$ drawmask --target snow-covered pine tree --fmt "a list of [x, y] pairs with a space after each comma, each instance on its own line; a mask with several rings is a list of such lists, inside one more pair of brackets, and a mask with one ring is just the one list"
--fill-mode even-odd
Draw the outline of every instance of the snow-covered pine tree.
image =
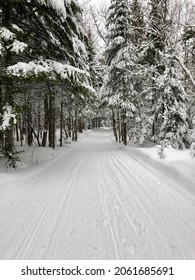
[[147, 26], [147, 32], [146, 36], [147, 36], [146, 46], [144, 50], [145, 55], [144, 56], [143, 63], [148, 72], [148, 80], [146, 84], [145, 99], [146, 104], [147, 112], [150, 128], [148, 132], [149, 136], [154, 140], [154, 136], [158, 133], [157, 132], [159, 125], [157, 121], [158, 116], [157, 115], [158, 110], [156, 111], [157, 104], [160, 94], [157, 89], [156, 82], [157, 77], [164, 72], [165, 68], [164, 69], [164, 64], [161, 59], [161, 54], [165, 52], [167, 31], [167, 15], [168, 1], [150, 0], [148, 3], [149, 10]]
[[[148, 112], [148, 118], [151, 124], [151, 130], [152, 140], [159, 142], [163, 140], [168, 140], [170, 144], [176, 148], [183, 148], [186, 143], [187, 126], [186, 119], [186, 107], [185, 105], [187, 96], [183, 86], [183, 78], [179, 69], [179, 65], [175, 58], [175, 51], [169, 45], [167, 38], [168, 34], [168, 1], [162, 1], [150, 0], [150, 6], [151, 6], [148, 38], [149, 40], [146, 59], [146, 64], [150, 67], [148, 84], [150, 89], [146, 95], [146, 99], [151, 106]], [[171, 23], [169, 20], [169, 29]]]
[[146, 59], [149, 64], [158, 66], [158, 70], [161, 71], [161, 65], [159, 64], [160, 60], [159, 55], [159, 51], [162, 52], [165, 50], [167, 33], [167, 21], [168, 1], [170, 0], [149, 0], [148, 4], [150, 8], [149, 16], [148, 29], [148, 44], [147, 55]]
[[[134, 114], [135, 110], [134, 99], [135, 99], [134, 92], [134, 78], [132, 72], [133, 67], [134, 69], [134, 63], [135, 59], [134, 54], [134, 46], [131, 41], [131, 30], [130, 11], [128, 1], [124, 0], [121, 1], [117, 0], [112, 0], [108, 11], [107, 26], [108, 33], [107, 37], [109, 43], [105, 53], [106, 55], [106, 61], [107, 67], [104, 80], [103, 91], [104, 96], [108, 98], [108, 105], [112, 108], [113, 114], [113, 124], [114, 132], [116, 139], [120, 141], [120, 136], [122, 136], [122, 140], [125, 145], [127, 144], [127, 117], [132, 118]], [[118, 137], [115, 125], [116, 123], [118, 126]], [[118, 120], [118, 124], [117, 124], [116, 120]]]
[[[64, 94], [70, 93], [73, 94], [83, 93], [85, 97], [89, 89], [89, 79], [86, 73], [88, 69], [87, 64], [87, 54], [85, 46], [85, 33], [82, 26], [81, 10], [77, 2], [73, 0], [69, 1], [46, 1], [38, 0], [31, 2], [27, 1], [7, 0], [0, 4], [1, 16], [0, 44], [1, 60], [1, 65], [3, 64], [4, 79], [0, 81], [4, 81], [6, 77], [11, 77], [12, 83], [9, 79], [9, 85], [13, 84], [18, 85], [18, 76], [20, 83], [25, 83], [27, 77], [29, 84], [38, 77], [41, 82], [46, 82], [46, 90], [48, 87], [48, 81], [51, 87], [56, 90], [57, 85], [64, 88]], [[1, 83], [1, 92], [5, 92], [5, 82]], [[14, 97], [13, 90], [9, 90], [9, 96]], [[5, 102], [5, 98], [3, 98], [1, 108]], [[7, 59], [8, 53], [12, 59]], [[5, 64], [4, 61], [9, 61], [9, 64]], [[10, 146], [13, 148], [13, 142]], [[28, 86], [25, 90], [29, 90]], [[12, 78], [17, 76], [17, 79]], [[49, 94], [50, 98], [53, 95]]]
[[134, 44], [136, 46], [141, 47], [142, 44], [145, 36], [145, 24], [143, 10], [140, 0], [132, 0], [131, 5], [130, 3], [131, 19], [131, 30], [132, 28], [131, 40]]
[[186, 120], [187, 116], [186, 111], [186, 107], [187, 95], [184, 89], [183, 84], [183, 75], [176, 60], [174, 56], [174, 50], [169, 50], [171, 51], [163, 56], [162, 60], [164, 60], [164, 72], [157, 77], [155, 82], [156, 88], [156, 93], [158, 96], [156, 103], [154, 114], [156, 115], [156, 121], [158, 125], [156, 128], [156, 133], [154, 136], [154, 138], [157, 142], [166, 140], [173, 147], [177, 149], [183, 149], [187, 143], [187, 132], [188, 126]]
[[96, 49], [94, 34], [92, 30], [91, 26], [86, 26], [86, 31], [88, 40], [87, 44], [88, 58], [89, 71], [91, 76], [91, 80], [93, 85], [93, 87], [95, 90], [94, 99], [93, 97], [93, 102], [91, 102], [92, 100], [87, 104], [87, 109], [85, 113], [88, 120], [88, 127], [97, 127], [97, 120], [99, 116], [99, 111], [98, 109], [100, 101], [99, 100], [99, 92], [101, 84], [101, 75], [99, 71], [98, 70], [98, 61]]
[[139, 0], [130, 1], [131, 25], [131, 41], [135, 47], [134, 51], [136, 55], [136, 59], [133, 70], [134, 76], [134, 92], [136, 108], [136, 112], [134, 113], [134, 117], [133, 122], [131, 119], [130, 126], [129, 137], [135, 142], [143, 143], [142, 142], [147, 139], [148, 124], [147, 120], [146, 109], [148, 105], [144, 97], [144, 93], [146, 88], [146, 84], [145, 82], [147, 78], [148, 73], [147, 68], [144, 61], [145, 58], [144, 51], [147, 45], [147, 40], [146, 36], [147, 30], [146, 23], [144, 17], [144, 8], [143, 3]]
[[[185, 67], [184, 76], [185, 74], [185, 90], [187, 91], [189, 99], [188, 98], [187, 111], [187, 119], [190, 130], [193, 131], [195, 128], [195, 85], [194, 81], [195, 73], [195, 27], [187, 25], [184, 29], [182, 38], [183, 46], [184, 57], [183, 64]], [[182, 58], [180, 56], [180, 62]]]

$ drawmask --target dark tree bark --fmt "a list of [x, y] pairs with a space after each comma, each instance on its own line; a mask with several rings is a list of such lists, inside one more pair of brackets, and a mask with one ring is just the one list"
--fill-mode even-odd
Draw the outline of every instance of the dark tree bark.
[[16, 140], [18, 143], [20, 139], [19, 138], [19, 125], [17, 120], [16, 126], [15, 130], [16, 128]]
[[117, 130], [116, 125], [116, 121], [115, 116], [114, 109], [112, 109], [112, 114], [113, 126], [113, 130], [116, 141], [117, 143], [118, 141]]
[[44, 120], [44, 129], [42, 141], [42, 146], [45, 147], [46, 147], [47, 141], [47, 137], [49, 125], [49, 114], [48, 101], [48, 97], [46, 94], [44, 101], [44, 115], [45, 113]]
[[72, 131], [72, 121], [71, 112], [69, 112], [68, 123], [68, 136], [71, 137]]
[[32, 124], [32, 116], [31, 114], [32, 110], [31, 106], [28, 106], [28, 110], [26, 118], [27, 124], [27, 140], [28, 146], [31, 146], [33, 141], [33, 136], [32, 127], [31, 122]]
[[77, 125], [78, 121], [78, 114], [77, 109], [75, 109], [75, 113], [74, 124], [74, 141], [77, 141], [78, 139], [78, 123]]
[[61, 101], [61, 105], [60, 118], [60, 147], [62, 147], [63, 133], [63, 122], [64, 124], [63, 117], [63, 101]]
[[50, 147], [54, 149], [55, 147], [55, 97], [54, 92], [50, 95], [49, 96], [49, 147]]
[[[3, 81], [3, 85], [4, 91], [1, 97], [2, 101], [1, 106], [6, 105], [11, 106], [13, 109], [14, 105], [13, 98], [13, 94], [12, 81], [7, 78], [6, 77], [4, 72]], [[5, 131], [3, 137], [4, 137], [3, 146], [3, 150], [7, 153], [13, 153], [14, 149], [14, 139], [13, 135], [14, 131], [14, 125], [12, 120], [10, 120], [10, 122], [9, 126]], [[9, 27], [10, 21], [10, 8], [9, 3], [4, 2], [6, 3], [2, 3], [2, 16], [3, 14], [2, 21], [2, 25], [6, 27]], [[8, 48], [6, 52], [4, 59], [4, 63], [5, 69], [12, 64], [12, 55]]]
[[124, 110], [122, 113], [121, 119], [122, 117], [122, 140], [125, 146], [126, 144], [127, 146], [127, 128], [126, 117], [126, 113]]
[[119, 143], [121, 143], [121, 119], [120, 110], [119, 108], [118, 117], [118, 135]]
[[82, 117], [79, 117], [78, 120], [78, 129], [79, 133], [83, 133], [84, 125], [83, 126], [83, 121]]

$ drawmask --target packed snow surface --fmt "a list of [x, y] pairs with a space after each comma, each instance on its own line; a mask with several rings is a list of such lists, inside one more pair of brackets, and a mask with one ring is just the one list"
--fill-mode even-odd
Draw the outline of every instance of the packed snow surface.
[[195, 259], [195, 185], [186, 178], [184, 182], [180, 176], [176, 176], [171, 167], [159, 163], [157, 164], [141, 151], [115, 143], [111, 131], [107, 130], [86, 132], [80, 139], [78, 143], [73, 143], [53, 152], [53, 157], [44, 164], [40, 163], [34, 167], [13, 172], [0, 173], [0, 259]]

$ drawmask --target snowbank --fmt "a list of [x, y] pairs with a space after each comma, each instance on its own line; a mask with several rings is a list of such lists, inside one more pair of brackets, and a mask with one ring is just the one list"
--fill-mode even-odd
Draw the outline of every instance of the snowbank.
[[131, 149], [130, 152], [137, 157], [147, 165], [151, 167], [156, 171], [157, 170], [166, 175], [172, 177], [175, 181], [179, 183], [183, 182], [183, 183], [191, 193], [195, 193], [195, 158], [192, 158], [189, 149], [183, 150], [176, 150], [171, 147], [165, 149], [164, 153], [166, 158], [160, 159], [157, 146], [153, 142], [146, 141], [142, 144], [133, 144], [133, 142], [129, 142], [128, 147]]

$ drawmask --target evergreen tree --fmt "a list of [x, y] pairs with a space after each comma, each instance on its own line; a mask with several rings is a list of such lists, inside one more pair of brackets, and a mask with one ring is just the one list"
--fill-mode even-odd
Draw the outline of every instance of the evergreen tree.
[[178, 64], [174, 57], [174, 51], [168, 44], [167, 38], [168, 34], [167, 26], [168, 22], [167, 14], [168, 8], [168, 1], [161, 1], [151, 0], [150, 3], [151, 10], [150, 11], [150, 17], [148, 37], [149, 43], [149, 48], [147, 49], [146, 64], [149, 68], [148, 83], [147, 87], [152, 89], [146, 93], [146, 99], [151, 106], [148, 111], [148, 115], [151, 126], [152, 141], [159, 142], [164, 139], [168, 140], [175, 147], [183, 148], [186, 143], [187, 126], [186, 123], [186, 109], [185, 105], [187, 96], [183, 86], [183, 79], [179, 70]]
[[149, 64], [155, 65], [158, 67], [158, 71], [163, 71], [163, 67], [161, 70], [162, 65], [159, 64], [160, 60], [159, 55], [159, 53], [164, 51], [165, 49], [166, 44], [167, 28], [167, 16], [168, 4], [168, 0], [150, 0], [149, 3], [150, 8], [148, 28], [148, 38], [149, 46], [147, 50], [147, 60]]
[[[81, 11], [76, 1], [72, 0], [63, 2], [38, 0], [31, 2], [27, 1], [7, 0], [0, 4], [1, 13], [0, 46], [1, 63], [3, 70], [1, 76], [1, 110], [3, 115], [4, 104], [8, 104], [14, 111], [14, 101], [16, 89], [20, 83], [24, 84], [27, 78], [28, 84], [37, 79], [37, 83], [45, 82], [46, 91], [49, 95], [50, 103], [50, 110], [55, 117], [54, 107], [55, 102], [53, 98], [58, 87], [64, 88], [64, 95], [68, 92], [71, 94], [79, 94], [85, 97], [89, 91], [89, 82], [87, 60], [87, 53], [85, 45], [86, 40], [86, 36], [82, 26]], [[10, 123], [9, 130], [11, 139], [13, 124]], [[10, 144], [10, 151], [13, 151], [13, 140]], [[3, 143], [4, 149], [8, 151], [7, 145]], [[19, 76], [19, 80], [13, 78]], [[53, 137], [55, 132], [52, 124], [53, 130]], [[29, 90], [28, 86], [25, 90]], [[55, 123], [53, 119], [51, 123]], [[52, 142], [51, 146], [55, 146]]]
[[194, 95], [195, 89], [195, 84], [192, 80], [195, 75], [195, 27], [193, 26], [188, 26], [190, 25], [184, 27], [182, 39], [183, 44], [184, 60], [183, 62], [188, 73], [184, 72], [185, 78], [185, 89], [188, 94], [189, 100], [188, 98], [187, 111], [187, 119], [189, 127], [192, 131], [194, 128], [195, 108], [195, 93]]
[[161, 58], [163, 58], [161, 54], [165, 52], [166, 47], [167, 13], [167, 1], [150, 0], [148, 6], [149, 4], [150, 9], [148, 17], [149, 19], [148, 23], [147, 42], [146, 47], [144, 50], [145, 56], [143, 62], [148, 72], [148, 80], [145, 86], [150, 90], [145, 93], [145, 101], [150, 105], [147, 108], [147, 113], [149, 121], [150, 127], [151, 128], [148, 134], [153, 137], [157, 134], [158, 129], [159, 125], [157, 120], [158, 118], [157, 112], [160, 112], [156, 108], [158, 101], [160, 95], [158, 87], [156, 84], [156, 80], [159, 75], [163, 73], [165, 69], [164, 67], [164, 63]]
[[183, 149], [187, 143], [187, 132], [188, 126], [186, 120], [187, 117], [186, 112], [186, 107], [187, 95], [184, 89], [183, 84], [183, 75], [179, 69], [178, 64], [174, 57], [171, 53], [165, 55], [164, 58], [165, 71], [157, 77], [156, 82], [158, 96], [156, 104], [156, 108], [154, 113], [156, 116], [157, 128], [156, 133], [154, 136], [154, 140], [159, 141], [166, 139], [174, 148], [178, 148]]
[[120, 141], [120, 136], [122, 136], [122, 141], [127, 145], [127, 116], [132, 117], [135, 111], [133, 86], [134, 84], [134, 80], [132, 72], [134, 65], [135, 58], [134, 55], [134, 47], [130, 40], [131, 36], [131, 30], [130, 11], [128, 1], [113, 0], [109, 9], [108, 17], [107, 22], [108, 36], [108, 40], [109, 44], [106, 50], [106, 62], [107, 66], [103, 89], [105, 93], [103, 94], [108, 97], [108, 103], [111, 107], [113, 111], [113, 124], [117, 123], [116, 122], [116, 117], [119, 120], [118, 125], [119, 136], [117, 136], [116, 128], [114, 124], [114, 132], [116, 139]]
[[134, 44], [136, 46], [141, 47], [142, 44], [145, 36], [145, 26], [144, 17], [141, 4], [139, 0], [133, 0], [130, 6], [131, 14], [131, 27], [132, 31], [131, 40]]

